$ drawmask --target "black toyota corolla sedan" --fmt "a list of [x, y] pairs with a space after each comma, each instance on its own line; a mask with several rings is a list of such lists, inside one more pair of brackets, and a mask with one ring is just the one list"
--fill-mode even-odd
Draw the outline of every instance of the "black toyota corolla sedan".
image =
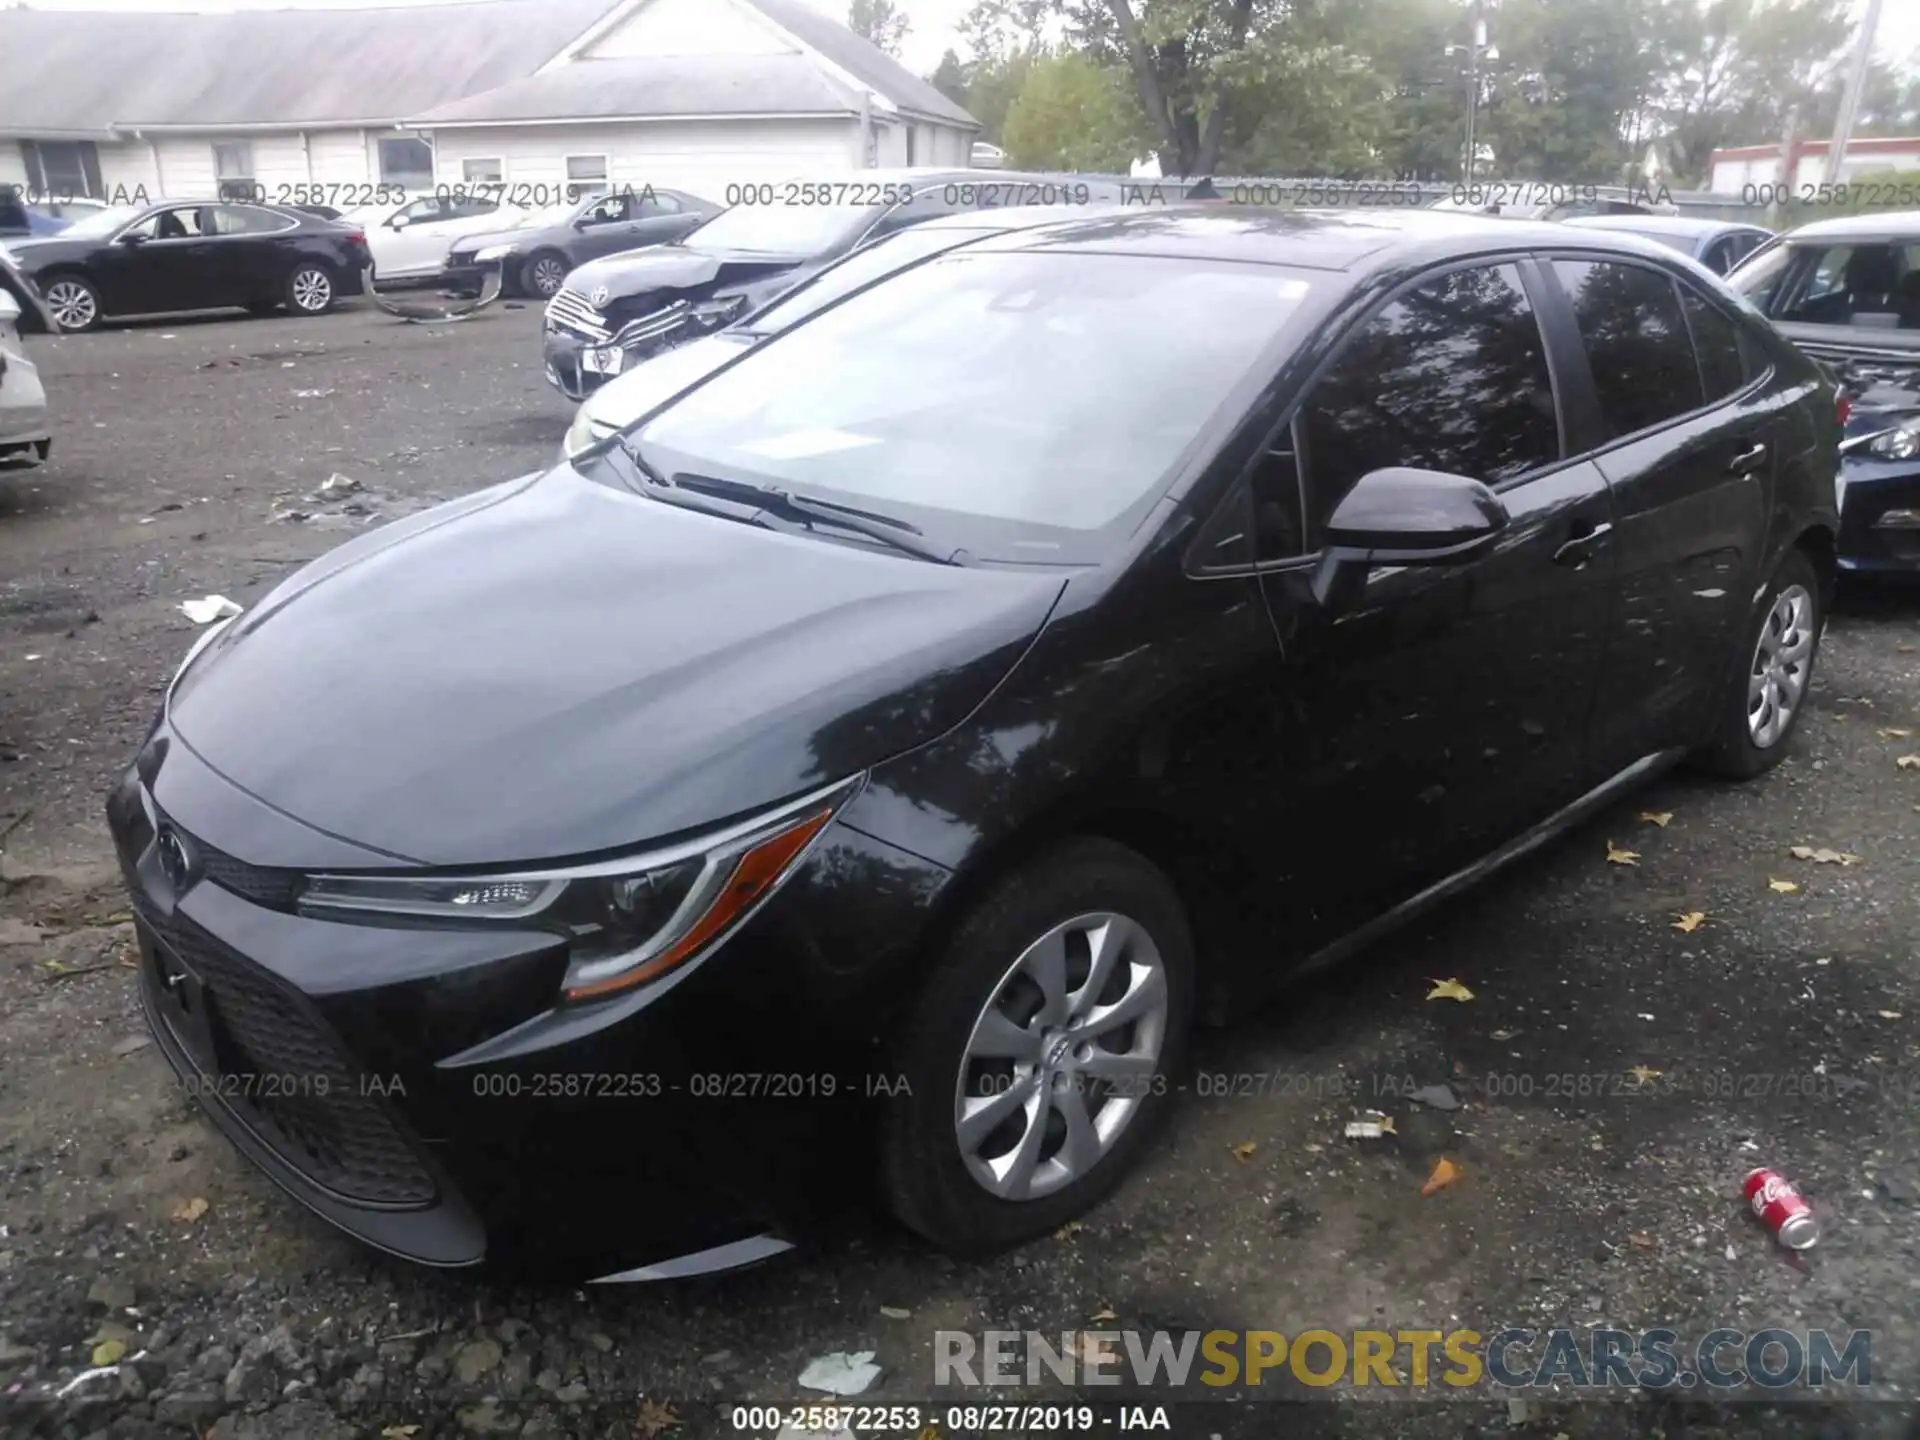
[[1733, 777], [1774, 765], [1805, 708], [1832, 567], [1837, 429], [1832, 385], [1704, 271], [1659, 245], [1556, 226], [1419, 212], [1365, 218], [1210, 206], [1083, 218], [987, 239], [896, 274], [762, 343], [563, 467], [494, 486], [360, 537], [306, 568], [189, 654], [109, 812], [137, 915], [145, 1008], [164, 1054], [234, 1142], [296, 1199], [371, 1244], [429, 1264], [518, 1263], [617, 1280], [683, 1274], [764, 1259], [869, 1194], [938, 1245], [981, 1252], [1047, 1233], [1099, 1200], [1137, 1160], [1170, 1108], [1189, 1028], [1367, 940], [1687, 757]]
[[297, 316], [326, 313], [340, 298], [363, 294], [365, 270], [372, 263], [363, 232], [294, 208], [255, 203], [188, 201], [102, 209], [50, 237], [7, 242], [18, 266], [35, 282], [63, 331], [89, 331], [107, 318], [237, 307], [265, 313], [284, 308]]

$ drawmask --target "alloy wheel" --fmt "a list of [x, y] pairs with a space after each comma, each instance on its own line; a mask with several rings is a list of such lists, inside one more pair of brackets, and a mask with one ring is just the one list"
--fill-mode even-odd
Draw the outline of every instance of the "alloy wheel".
[[565, 278], [566, 268], [560, 261], [550, 256], [545, 256], [537, 260], [531, 268], [530, 277], [531, 287], [539, 298], [550, 298], [558, 292]]
[[1165, 962], [1145, 928], [1120, 913], [1096, 912], [1065, 921], [1030, 944], [1002, 977], [973, 1025], [962, 1059], [954, 1104], [955, 1137], [967, 1169], [979, 1185], [1002, 1199], [1020, 1201], [1047, 1195], [1085, 1176], [1111, 1149], [1159, 1080], [1160, 1051], [1167, 1035], [1170, 995]]
[[82, 330], [92, 324], [97, 317], [97, 302], [88, 287], [74, 280], [54, 280], [45, 294], [47, 306], [62, 330]]
[[318, 312], [326, 309], [332, 300], [331, 282], [323, 271], [310, 268], [301, 270], [295, 275], [292, 286], [292, 293], [295, 304], [303, 311]]
[[1748, 693], [1748, 727], [1754, 747], [1765, 750], [1779, 742], [1789, 729], [1806, 692], [1815, 640], [1812, 629], [1815, 611], [1814, 599], [1804, 585], [1792, 584], [1780, 591], [1761, 627], [1750, 669]]

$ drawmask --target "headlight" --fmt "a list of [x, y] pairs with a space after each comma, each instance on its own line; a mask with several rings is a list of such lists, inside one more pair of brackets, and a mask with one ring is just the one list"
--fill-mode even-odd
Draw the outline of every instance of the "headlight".
[[505, 258], [514, 252], [515, 246], [510, 243], [505, 243], [487, 246], [478, 250], [473, 256], [474, 262], [481, 263]]
[[587, 448], [612, 434], [614, 427], [593, 419], [588, 404], [582, 404], [578, 409], [563, 441], [563, 462]]
[[862, 776], [814, 794], [772, 813], [688, 844], [616, 861], [539, 871], [470, 876], [314, 875], [305, 878], [298, 908], [319, 918], [336, 918], [343, 910], [483, 922], [531, 922], [567, 935], [573, 952], [562, 992], [567, 1001], [592, 1001], [632, 989], [697, 958], [744, 923], [784, 882], [862, 781]]
[[1902, 461], [1909, 460], [1920, 454], [1920, 417], [1908, 421], [1896, 428], [1875, 436], [1867, 446], [1868, 452], [1876, 458]]
[[744, 294], [730, 297], [711, 299], [694, 305], [689, 312], [689, 318], [696, 323], [710, 329], [722, 326], [738, 316], [746, 308], [747, 298]]

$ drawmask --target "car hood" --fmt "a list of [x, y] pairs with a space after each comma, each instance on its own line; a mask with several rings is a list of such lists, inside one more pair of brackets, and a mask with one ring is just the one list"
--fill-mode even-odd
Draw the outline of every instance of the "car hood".
[[53, 260], [79, 258], [99, 246], [100, 240], [74, 240], [56, 236], [35, 236], [15, 238], [10, 236], [1, 242], [21, 270], [29, 272]]
[[791, 271], [804, 262], [801, 257], [771, 255], [759, 252], [710, 251], [679, 244], [662, 244], [615, 254], [585, 263], [570, 274], [565, 287], [590, 299], [602, 287], [608, 292], [608, 304], [617, 299], [660, 290], [712, 292]]
[[859, 771], [936, 737], [961, 722], [1006, 675], [1045, 621], [1064, 584], [1056, 574], [950, 567], [673, 508], [565, 467], [375, 531], [304, 569], [228, 629], [176, 683], [167, 710], [177, 738], [232, 782], [307, 825], [405, 859], [441, 865], [522, 863], [616, 851], [736, 817]]

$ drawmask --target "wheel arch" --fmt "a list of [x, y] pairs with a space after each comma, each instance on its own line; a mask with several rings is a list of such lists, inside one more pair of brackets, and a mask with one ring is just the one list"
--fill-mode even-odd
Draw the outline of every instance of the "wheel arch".
[[1820, 599], [1822, 615], [1830, 611], [1838, 576], [1837, 534], [1833, 529], [1822, 523], [1817, 522], [1804, 527], [1787, 548], [1789, 552], [1797, 551], [1807, 556], [1813, 566], [1821, 587]]
[[110, 315], [105, 296], [98, 279], [90, 273], [82, 262], [74, 260], [56, 262], [28, 278], [44, 303], [50, 304], [47, 299], [49, 288], [62, 279], [74, 279], [85, 283], [93, 292], [96, 303], [95, 325]]

